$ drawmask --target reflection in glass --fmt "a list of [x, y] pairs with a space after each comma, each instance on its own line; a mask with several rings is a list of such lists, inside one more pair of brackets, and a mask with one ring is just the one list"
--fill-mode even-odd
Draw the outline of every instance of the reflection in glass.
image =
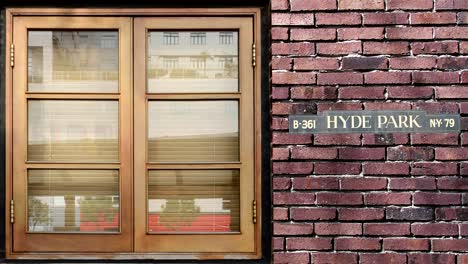
[[118, 131], [119, 127], [118, 118], [119, 114], [117, 101], [93, 101], [57, 100], [30, 100], [28, 103], [28, 161], [78, 162], [116, 162], [119, 160]]
[[28, 171], [28, 231], [33, 232], [119, 232], [119, 178], [118, 171], [108, 170], [46, 170], [34, 169]]
[[217, 32], [213, 31], [205, 32], [160, 32], [154, 31], [149, 33], [148, 42], [147, 73], [147, 85], [149, 93], [176, 93], [189, 92], [193, 93], [206, 92], [238, 92], [238, 32], [231, 31], [227, 32]]
[[148, 232], [179, 233], [202, 232], [235, 232], [240, 230], [239, 223], [240, 219], [239, 170], [153, 170], [149, 172], [148, 185]]
[[28, 91], [39, 92], [118, 92], [118, 72], [119, 66], [118, 31], [28, 31]]
[[148, 106], [148, 158], [149, 162], [232, 162], [239, 161], [239, 137], [238, 102], [233, 100], [225, 101], [149, 101]]

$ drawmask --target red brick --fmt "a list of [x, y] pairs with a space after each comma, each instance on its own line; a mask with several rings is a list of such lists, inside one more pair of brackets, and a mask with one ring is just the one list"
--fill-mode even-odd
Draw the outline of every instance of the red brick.
[[296, 87], [291, 89], [291, 98], [294, 99], [323, 99], [321, 100], [328, 99], [336, 99], [337, 97], [337, 88], [335, 87], [325, 87], [315, 86], [313, 87]]
[[312, 162], [274, 162], [273, 165], [273, 173], [276, 174], [308, 174], [312, 173], [314, 165]]
[[366, 25], [394, 25], [396, 24], [401, 25], [408, 24], [409, 22], [409, 14], [405, 13], [364, 13], [363, 16], [363, 24]]
[[436, 189], [436, 185], [435, 178], [430, 177], [428, 178], [404, 178], [392, 179], [390, 180], [389, 189], [394, 190], [434, 190]]
[[316, 77], [315, 73], [305, 72], [273, 72], [272, 75], [272, 82], [275, 84], [315, 84], [316, 82]]
[[272, 60], [272, 69], [275, 70], [290, 70], [292, 67], [292, 60], [291, 58], [279, 57], [273, 57]]
[[360, 134], [317, 134], [314, 139], [314, 144], [317, 145], [360, 145]]
[[433, 37], [433, 29], [430, 27], [408, 27], [406, 28], [387, 28], [386, 31], [386, 38], [389, 39], [403, 40], [410, 39], [432, 39]]
[[277, 102], [272, 104], [272, 114], [277, 115], [297, 114], [310, 113], [315, 113], [316, 111], [316, 106], [315, 104], [305, 103], [287, 103]]
[[440, 251], [444, 252], [445, 251], [468, 251], [468, 239], [433, 239], [432, 242], [433, 247], [433, 251]]
[[436, 10], [459, 9], [468, 9], [468, 3], [464, 0], [435, 0], [435, 4]]
[[460, 24], [468, 24], [468, 12], [462, 12], [458, 13], [457, 23]]
[[435, 153], [435, 158], [438, 160], [464, 160], [468, 159], [468, 148], [446, 148], [440, 147], [442, 148], [436, 148]]
[[460, 165], [460, 175], [468, 175], [468, 163], [462, 162]]
[[404, 254], [392, 253], [369, 253], [367, 254], [360, 254], [360, 256], [361, 264], [402, 264], [406, 263], [406, 255]]
[[317, 113], [320, 113], [324, 111], [335, 110], [362, 110], [362, 104], [360, 103], [346, 103], [338, 102], [335, 102], [331, 103], [318, 103], [317, 106]]
[[338, 187], [338, 179], [333, 178], [305, 177], [302, 177], [298, 178], [294, 178], [293, 181], [293, 188], [296, 190], [302, 190], [321, 189], [337, 189]]
[[414, 55], [425, 54], [456, 54], [458, 51], [458, 42], [454, 41], [445, 41], [443, 42], [415, 42], [411, 44], [411, 48], [414, 54]]
[[320, 163], [316, 163], [314, 173], [318, 175], [336, 175], [351, 174], [349, 175], [359, 174], [361, 170], [361, 165], [358, 163], [354, 163], [332, 162], [318, 162]]
[[273, 189], [276, 190], [286, 190], [290, 188], [291, 186], [291, 179], [289, 178], [273, 178]]
[[293, 188], [297, 190], [335, 190], [339, 189], [339, 181], [337, 178], [327, 177], [308, 177], [304, 178], [295, 178], [293, 182]]
[[434, 103], [428, 102], [423, 102], [421, 103], [414, 103], [412, 108], [418, 110], [423, 110], [431, 114], [448, 113], [458, 113], [458, 105], [454, 103], [448, 102], [449, 103], [435, 102]]
[[339, 159], [354, 160], [383, 160], [385, 157], [385, 148], [340, 148], [339, 151]]
[[290, 252], [286, 253], [282, 252], [277, 252], [275, 253], [274, 254], [274, 263], [277, 264], [309, 264], [309, 253], [301, 252], [296, 253]]
[[364, 194], [364, 203], [367, 205], [410, 205], [411, 203], [411, 194], [409, 193], [402, 193], [380, 192], [375, 192], [373, 193], [368, 193]]
[[383, 10], [384, 8], [384, 0], [338, 0], [339, 4], [338, 5], [338, 9], [341, 10]]
[[434, 33], [435, 39], [468, 39], [468, 27], [438, 27], [434, 29]]
[[384, 99], [385, 97], [385, 87], [343, 87], [339, 89], [339, 96], [337, 96], [341, 99]]
[[358, 13], [319, 13], [315, 15], [316, 20], [316, 24], [320, 26], [321, 25], [360, 25], [361, 23], [361, 15]]
[[459, 70], [467, 69], [468, 67], [468, 57], [440, 57], [438, 60], [437, 64], [437, 68], [440, 69]]
[[349, 237], [346, 237], [342, 238], [336, 238], [335, 241], [335, 249], [338, 250], [345, 250], [349, 251], [360, 250], [380, 250], [381, 248], [380, 239], [376, 238], [361, 238]]
[[409, 54], [409, 43], [407, 42], [364, 42], [363, 47], [363, 53], [367, 55], [381, 55], [385, 54], [394, 55], [404, 55]]
[[294, 69], [297, 70], [335, 70], [339, 68], [339, 60], [335, 58], [298, 58], [294, 59]]
[[271, 0], [271, 9], [274, 10], [287, 10], [289, 8], [289, 4], [287, 0]]
[[346, 177], [348, 178], [343, 178], [339, 181], [341, 182], [340, 187], [341, 190], [382, 190], [386, 189], [387, 185], [387, 179], [385, 178], [373, 178], [365, 177], [367, 178], [359, 177]]
[[390, 58], [389, 61], [389, 68], [392, 69], [432, 69], [436, 67], [436, 58], [434, 57], [404, 57], [402, 58]]
[[452, 193], [442, 193], [422, 192], [418, 192], [413, 195], [413, 203], [416, 205], [456, 205], [460, 204], [461, 200], [460, 194]]
[[287, 160], [289, 157], [289, 149], [285, 148], [273, 148], [272, 153], [272, 160]]
[[[458, 255], [457, 258], [457, 263], [461, 264], [465, 264], [468, 263], [468, 254], [464, 255]], [[453, 261], [449, 263], [450, 262], [443, 262], [449, 264], [454, 264], [454, 259]], [[455, 256], [453, 255], [449, 255], [454, 258]]]
[[378, 208], [341, 208], [339, 209], [338, 210], [338, 219], [342, 221], [352, 221], [356, 220], [361, 221], [380, 220], [384, 218], [384, 209]]
[[293, 207], [295, 208], [291, 208], [291, 218], [296, 221], [311, 220], [315, 221], [316, 220], [332, 220], [336, 219], [336, 209], [332, 208], [301, 208]]
[[411, 134], [411, 143], [414, 145], [457, 145], [458, 143], [458, 133], [436, 133], [438, 134], [432, 133], [415, 133]]
[[412, 147], [403, 146], [399, 147], [391, 147], [387, 149], [387, 159], [389, 160], [402, 161], [409, 161], [428, 160], [432, 160], [434, 157], [434, 152], [432, 148], [422, 147]]
[[294, 28], [292, 29], [291, 30], [291, 40], [335, 40], [336, 38], [336, 29], [325, 28], [315, 29], [310, 29]]
[[415, 264], [455, 264], [455, 256], [453, 255], [446, 254], [424, 253], [411, 253], [413, 254], [408, 254], [408, 263]]
[[457, 224], [447, 223], [413, 223], [411, 226], [411, 231], [413, 235], [420, 236], [458, 236], [458, 226]]
[[296, 159], [333, 159], [337, 158], [337, 152], [338, 152], [336, 148], [330, 148], [310, 147], [293, 147], [291, 153], [291, 158]]
[[346, 57], [342, 59], [342, 69], [350, 69], [365, 70], [386, 69], [388, 68], [387, 58], [383, 57]]
[[468, 71], [464, 71], [466, 72], [462, 72], [461, 75], [461, 83], [467, 84], [468, 82]]
[[387, 93], [388, 99], [428, 99], [432, 98], [434, 94], [434, 90], [432, 87], [418, 86], [400, 86], [398, 87], [388, 87], [387, 89]]
[[312, 263], [317, 264], [332, 264], [330, 263], [337, 264], [357, 264], [357, 254], [353, 253], [313, 253], [312, 256]]
[[335, 0], [292, 0], [290, 1], [291, 7], [291, 11], [299, 11], [318, 10], [332, 10], [337, 9], [337, 5]]
[[460, 105], [460, 113], [463, 114], [468, 114], [468, 102], [461, 102]]
[[274, 237], [273, 240], [273, 250], [276, 251], [280, 251], [284, 250], [284, 238], [280, 237]]
[[367, 163], [363, 165], [363, 175], [405, 175], [409, 174], [409, 164], [405, 163], [397, 163], [393, 162], [391, 163], [385, 162], [387, 163]]
[[468, 54], [468, 41], [462, 41], [464, 42], [460, 42], [460, 53], [463, 54]]
[[404, 207], [387, 207], [386, 210], [386, 219], [389, 220], [397, 220], [424, 221], [433, 220], [433, 209], [429, 208], [424, 208]]
[[437, 185], [438, 189], [443, 190], [468, 190], [468, 178], [463, 178], [447, 177], [443, 177], [437, 180]]
[[284, 88], [274, 87], [275, 88], [272, 88], [271, 96], [272, 94], [272, 99], [288, 99], [289, 97], [289, 88]]
[[429, 250], [430, 248], [430, 242], [428, 239], [406, 238], [385, 238], [383, 241], [383, 246], [384, 250], [406, 251], [415, 251], [417, 250], [422, 251]]
[[364, 226], [364, 234], [367, 235], [377, 235], [392, 236], [396, 236], [409, 235], [410, 233], [410, 224], [408, 223], [365, 223]]
[[384, 28], [376, 27], [368, 28], [370, 27], [366, 28], [339, 28], [337, 31], [339, 41], [340, 40], [364, 40], [383, 39], [384, 37]]
[[294, 14], [288, 13], [273, 13], [272, 16], [272, 24], [273, 26], [278, 25], [314, 25], [314, 15], [311, 13]]
[[443, 87], [436, 87], [436, 98], [445, 99], [464, 99], [468, 98], [467, 91], [468, 93], [468, 86], [464, 87], [458, 86], [454, 87], [450, 86], [445, 86]]
[[347, 85], [356, 84], [363, 84], [363, 75], [360, 73], [343, 72], [339, 73], [318, 73], [317, 80], [317, 84], [320, 85], [332, 85], [343, 84]]
[[409, 143], [408, 134], [401, 134], [395, 133], [397, 134], [363, 134], [363, 140], [362, 138], [363, 145], [396, 145], [405, 144]]
[[407, 102], [381, 102], [375, 103], [371, 102], [369, 103], [365, 103], [364, 105], [366, 110], [407, 110], [411, 109], [411, 105]]
[[273, 196], [274, 204], [278, 205], [283, 204], [314, 204], [315, 198], [315, 194], [311, 193], [302, 193], [296, 192], [292, 193], [284, 192], [275, 192]]
[[271, 35], [273, 40], [287, 40], [289, 36], [288, 37], [288, 33], [289, 29], [285, 27], [273, 27], [271, 30]]
[[340, 42], [338, 43], [317, 43], [317, 53], [321, 55], [335, 55], [333, 56], [341, 55], [358, 54], [362, 53], [362, 43], [360, 42]]
[[300, 237], [296, 238], [287, 238], [286, 241], [286, 249], [289, 250], [327, 250], [332, 248], [332, 239], [328, 238], [313, 238]]
[[314, 228], [316, 234], [321, 235], [361, 235], [362, 233], [362, 224], [360, 223], [315, 223]]
[[272, 119], [272, 123], [271, 128], [275, 130], [285, 130], [289, 128], [289, 123], [287, 118], [283, 118], [273, 117]]
[[443, 13], [439, 12], [435, 13], [431, 12], [432, 13], [415, 13], [411, 14], [411, 24], [445, 24], [456, 23], [457, 17], [456, 13]]
[[405, 0], [387, 0], [387, 10], [398, 10], [396, 9], [405, 10], [431, 10], [433, 7], [433, 1], [431, 0], [413, 0], [409, 1]]
[[320, 205], [361, 205], [362, 203], [362, 194], [358, 193], [318, 193], [317, 196], [317, 204]]
[[463, 221], [467, 221], [468, 219], [468, 208], [437, 208], [435, 212], [436, 216], [436, 220], [446, 220], [444, 221], [450, 220]]
[[411, 83], [411, 73], [407, 72], [371, 72], [365, 74], [365, 82], [368, 84], [406, 84]]
[[312, 43], [273, 43], [272, 46], [272, 55], [290, 55], [303, 56], [307, 56], [315, 54], [315, 45]]
[[273, 220], [288, 220], [289, 218], [289, 209], [287, 208], [283, 208], [277, 207], [273, 209]]
[[314, 229], [312, 224], [301, 224], [297, 223], [293, 224], [285, 223], [274, 223], [273, 228], [273, 234], [276, 235], [307, 235], [312, 234]]

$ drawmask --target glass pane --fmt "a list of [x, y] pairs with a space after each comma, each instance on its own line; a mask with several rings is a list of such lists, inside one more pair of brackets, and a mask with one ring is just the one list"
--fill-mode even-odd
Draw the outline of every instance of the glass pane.
[[238, 32], [232, 31], [228, 31], [218, 32], [214, 31], [200, 32], [168, 32], [154, 31], [149, 33], [148, 41], [147, 64], [147, 87], [149, 93], [177, 93], [188, 92], [192, 93], [207, 92], [238, 92]]
[[149, 232], [189, 233], [190, 232], [235, 232], [240, 230], [240, 200], [239, 192], [240, 188], [239, 183], [240, 178], [238, 170], [155, 170], [149, 171], [148, 198], [148, 228]]
[[119, 60], [118, 31], [28, 31], [28, 91], [37, 92], [118, 92]]
[[117, 162], [119, 158], [118, 132], [119, 127], [118, 118], [119, 114], [118, 101], [86, 101], [64, 100], [30, 100], [28, 103], [28, 161], [80, 162]]
[[118, 170], [45, 170], [34, 169], [28, 171], [28, 230], [32, 232], [119, 232], [119, 177]]
[[148, 158], [149, 162], [230, 162], [239, 161], [239, 139], [238, 102], [233, 100], [228, 101], [150, 101], [148, 107]]

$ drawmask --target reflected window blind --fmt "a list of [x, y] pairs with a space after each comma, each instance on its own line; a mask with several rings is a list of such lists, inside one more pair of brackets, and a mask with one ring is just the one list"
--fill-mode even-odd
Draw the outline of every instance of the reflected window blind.
[[234, 232], [240, 230], [240, 200], [239, 196], [240, 184], [239, 170], [150, 170], [148, 177], [148, 203], [149, 231], [157, 233], [176, 232], [188, 233], [193, 232]]
[[119, 230], [119, 176], [117, 170], [58, 170], [32, 169], [28, 171], [28, 224], [30, 232], [115, 232]]

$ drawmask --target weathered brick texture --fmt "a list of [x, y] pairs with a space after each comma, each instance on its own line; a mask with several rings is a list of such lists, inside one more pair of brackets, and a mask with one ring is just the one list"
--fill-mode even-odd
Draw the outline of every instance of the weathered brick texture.
[[[272, 171], [273, 175], [274, 263], [355, 264], [464, 264], [468, 261], [468, 185], [468, 0], [272, 0], [272, 124]], [[430, 113], [460, 113], [462, 117], [462, 133], [421, 134], [417, 133], [324, 135], [288, 134], [288, 114], [314, 114], [329, 110], [411, 110], [424, 110]]]

